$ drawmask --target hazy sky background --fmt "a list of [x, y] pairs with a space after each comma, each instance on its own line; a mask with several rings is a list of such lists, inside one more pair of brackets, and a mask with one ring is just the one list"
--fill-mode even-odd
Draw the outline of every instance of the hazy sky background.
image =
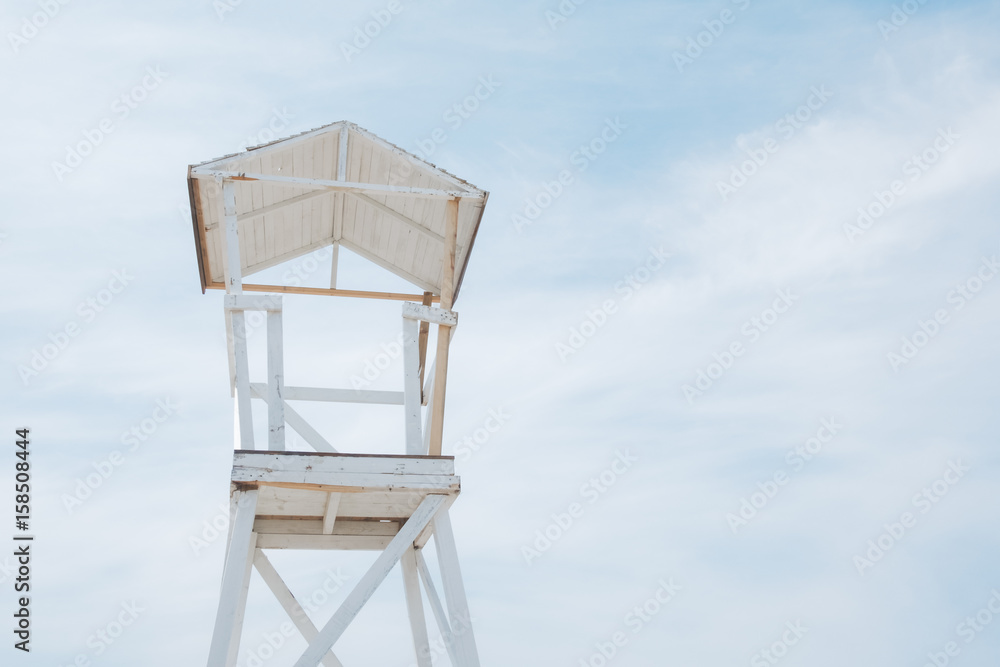
[[[11, 529], [14, 427], [32, 427], [34, 488], [33, 653], [1, 648], [4, 665], [146, 667], [205, 664], [216, 607], [225, 540], [211, 537], [227, 500], [233, 424], [227, 378], [221, 293], [200, 294], [185, 180], [186, 166], [346, 118], [492, 192], [457, 308], [463, 321], [451, 357], [445, 452], [457, 453], [464, 492], [452, 511], [483, 665], [602, 665], [599, 649], [621, 631], [626, 639], [607, 665], [718, 667], [773, 664], [759, 653], [779, 642], [780, 665], [922, 667], [931, 655], [961, 667], [994, 666], [1000, 647], [1000, 613], [998, 412], [1000, 97], [1000, 7], [994, 2], [557, 2], [405, 2], [365, 48], [345, 49], [390, 2], [8, 2], [0, 8], [3, 212], [0, 216], [2, 475]], [[293, 296], [286, 300], [286, 379], [291, 385], [348, 386], [399, 332], [399, 304]], [[337, 646], [345, 665], [407, 666], [414, 662], [397, 570]], [[340, 450], [402, 452], [401, 410], [304, 407]], [[364, 571], [374, 554], [279, 553], [273, 560], [298, 596], [308, 599], [336, 577], [347, 582], [313, 614], [322, 624]], [[246, 667], [287, 619], [255, 573], [239, 665]], [[399, 288], [402, 284], [344, 253], [341, 286]], [[65, 500], [117, 450], [121, 462], [79, 506]], [[476, 451], [456, 446], [484, 427], [492, 409], [510, 416]], [[535, 542], [575, 502], [584, 512], [550, 546]], [[172, 413], [137, 446], [122, 436], [156, 415], [158, 400]], [[125, 604], [138, 616], [109, 646], [98, 639]], [[0, 557], [4, 617], [13, 625], [12, 558]], [[328, 253], [295, 265], [316, 286], [329, 280]], [[632, 610], [655, 597], [663, 581], [681, 589], [640, 622]], [[263, 665], [293, 665], [305, 643], [293, 635]], [[602, 492], [584, 489], [619, 457], [632, 463]], [[373, 388], [401, 387], [398, 358]], [[65, 347], [28, 374], [35, 353], [62, 341]], [[79, 163], [66, 152], [82, 142], [98, 143]], [[611, 123], [602, 152], [580, 157]], [[547, 199], [564, 169], [572, 182]], [[456, 118], [454, 104], [478, 107]]]

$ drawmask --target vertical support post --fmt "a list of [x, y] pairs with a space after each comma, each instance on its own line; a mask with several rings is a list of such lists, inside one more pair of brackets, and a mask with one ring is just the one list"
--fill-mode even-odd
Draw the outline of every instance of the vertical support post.
[[430, 390], [426, 392], [427, 396], [427, 405], [426, 416], [423, 426], [423, 435], [422, 452], [430, 452], [431, 431], [430, 424], [433, 417], [434, 409], [434, 375], [436, 371], [436, 367], [431, 367], [428, 378]]
[[346, 125], [341, 128], [339, 137], [337, 181], [346, 181], [347, 158], [348, 150], [349, 131]]
[[403, 322], [404, 389], [404, 414], [406, 453], [410, 455], [421, 455], [425, 453], [421, 435], [421, 398], [422, 390], [419, 374], [419, 324], [417, 320], [404, 317]]
[[[268, 395], [268, 449], [272, 451], [285, 451], [285, 426], [283, 390], [283, 350], [282, 309], [267, 311], [268, 379], [267, 385]], [[279, 300], [281, 297], [272, 297]]]
[[254, 441], [249, 372], [248, 350], [247, 349], [245, 312], [241, 310], [234, 310], [231, 314], [233, 328], [230, 333], [233, 338], [233, 344], [235, 356], [236, 384], [236, 398], [238, 417], [240, 448], [244, 450], [254, 450]]
[[[249, 366], [246, 339], [246, 324], [244, 311], [233, 311], [229, 317], [233, 326], [227, 333], [231, 338], [234, 359], [236, 400], [239, 417], [240, 449], [254, 450], [251, 399], [249, 387]], [[222, 211], [225, 228], [224, 240], [226, 261], [225, 268], [226, 292], [230, 294], [242, 294], [242, 268], [239, 243], [239, 226], [237, 215], [235, 192], [235, 185], [231, 179], [223, 179], [222, 184]]]
[[[419, 328], [419, 372], [421, 391], [421, 405], [427, 405], [427, 397], [423, 395], [423, 391], [427, 354], [427, 348], [429, 333], [429, 323], [421, 320]], [[422, 305], [429, 306], [433, 305], [432, 293], [425, 291], [423, 294]]]
[[404, 589], [418, 667], [432, 667], [426, 622], [417, 569], [415, 551], [412, 546], [405, 551], [401, 559], [401, 566], [404, 583]]
[[256, 512], [258, 493], [257, 489], [235, 492], [236, 517], [232, 530], [232, 536], [224, 567], [222, 587], [207, 667], [231, 667], [235, 664], [237, 647], [242, 629], [243, 610], [245, 606], [247, 583], [248, 559], [252, 562], [254, 543], [253, 525]]
[[[346, 193], [338, 192], [332, 195], [333, 227], [332, 261], [330, 287], [336, 290], [339, 259], [339, 249], [345, 210]], [[347, 162], [349, 135], [348, 127], [344, 125], [340, 131], [338, 143], [337, 173], [336, 180], [345, 182], [347, 175]]]
[[[331, 257], [332, 261], [331, 272], [330, 286], [333, 290], [337, 288], [337, 279], [339, 256], [339, 241], [334, 241], [331, 250]], [[343, 193], [337, 193], [333, 196], [335, 197], [335, 205], [339, 197], [343, 197]]]
[[341, 493], [333, 492], [328, 494], [323, 520], [323, 534], [332, 536], [339, 508], [341, 497]]
[[236, 357], [233, 332], [235, 331], [232, 316], [232, 311], [226, 308], [225, 313], [225, 328], [227, 339], [228, 367], [230, 379], [230, 389], [232, 398], [236, 396]]
[[[438, 325], [437, 351], [433, 403], [431, 411], [431, 429], [429, 455], [440, 456], [442, 451], [443, 423], [449, 347], [451, 332], [451, 327]], [[443, 271], [441, 293], [441, 309], [451, 310], [453, 306], [455, 282], [455, 261], [459, 207], [459, 199], [455, 198], [447, 202], [444, 242]]]
[[239, 243], [239, 225], [237, 215], [235, 192], [235, 185], [231, 179], [223, 179], [222, 184], [222, 200], [223, 208], [225, 255], [226, 261], [224, 266], [226, 285], [226, 292], [230, 294], [242, 294], [242, 267]]
[[[479, 659], [472, 626], [471, 618], [461, 573], [456, 545], [448, 510], [439, 513], [434, 522], [434, 533], [445, 596], [453, 635], [456, 639], [456, 651], [459, 667], [479, 667]], [[456, 630], [460, 624], [466, 627], [464, 631]]]

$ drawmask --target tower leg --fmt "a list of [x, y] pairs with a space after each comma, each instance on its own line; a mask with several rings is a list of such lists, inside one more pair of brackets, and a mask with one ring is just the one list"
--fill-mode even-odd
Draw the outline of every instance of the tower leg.
[[478, 654], [472, 626], [472, 622], [461, 573], [456, 545], [448, 510], [439, 513], [434, 522], [434, 533], [441, 573], [444, 593], [447, 604], [451, 629], [455, 642], [455, 653], [458, 660], [458, 667], [479, 667]]
[[223, 574], [223, 583], [213, 636], [209, 654], [208, 667], [231, 667], [235, 665], [241, 632], [250, 572], [255, 545], [253, 529], [258, 493], [256, 489], [236, 492], [236, 518], [233, 525], [232, 534]]
[[432, 667], [429, 642], [422, 598], [417, 570], [415, 551], [412, 546], [404, 552], [401, 561], [401, 566], [404, 583], [404, 589], [418, 667]]
[[228, 667], [232, 667], [236, 664], [242, 632], [245, 614], [250, 578], [253, 567], [253, 554], [256, 549], [257, 533], [251, 532], [248, 552], [249, 556], [246, 560], [240, 581], [239, 596], [236, 606], [236, 611], [228, 654]]
[[448, 618], [437, 592], [431, 575], [421, 551], [417, 551], [415, 555], [418, 572], [423, 582], [431, 608], [445, 644], [452, 666], [458, 666], [459, 662], [455, 652], [455, 643]]

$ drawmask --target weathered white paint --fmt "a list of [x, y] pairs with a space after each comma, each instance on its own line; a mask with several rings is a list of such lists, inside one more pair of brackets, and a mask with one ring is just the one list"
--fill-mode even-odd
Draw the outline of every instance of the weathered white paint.
[[407, 549], [411, 548], [414, 539], [419, 533], [432, 519], [444, 501], [443, 496], [428, 496], [423, 501], [347, 597], [340, 607], [309, 645], [294, 667], [314, 667], [321, 656], [333, 646]]

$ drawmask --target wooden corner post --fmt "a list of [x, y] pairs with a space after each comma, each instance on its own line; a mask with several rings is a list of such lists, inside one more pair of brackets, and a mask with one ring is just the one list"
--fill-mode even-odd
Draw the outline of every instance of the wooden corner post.
[[[236, 394], [240, 448], [250, 450], [254, 449], [254, 443], [249, 381], [249, 366], [247, 346], [247, 335], [245, 315], [242, 310], [232, 310], [226, 309], [226, 316], [230, 325], [227, 334], [231, 366], [230, 371], [233, 390]], [[222, 184], [222, 217], [225, 227], [224, 242], [226, 258], [224, 264], [227, 295], [243, 295], [242, 267], [239, 243], [239, 225], [237, 211], [235, 185], [231, 179], [223, 179]]]
[[[437, 350], [430, 431], [429, 456], [440, 456], [442, 451], [443, 427], [448, 359], [448, 354], [451, 335], [451, 327], [438, 324]], [[443, 271], [440, 308], [451, 311], [454, 302], [456, 249], [460, 199], [454, 198], [447, 202], [444, 242]]]

